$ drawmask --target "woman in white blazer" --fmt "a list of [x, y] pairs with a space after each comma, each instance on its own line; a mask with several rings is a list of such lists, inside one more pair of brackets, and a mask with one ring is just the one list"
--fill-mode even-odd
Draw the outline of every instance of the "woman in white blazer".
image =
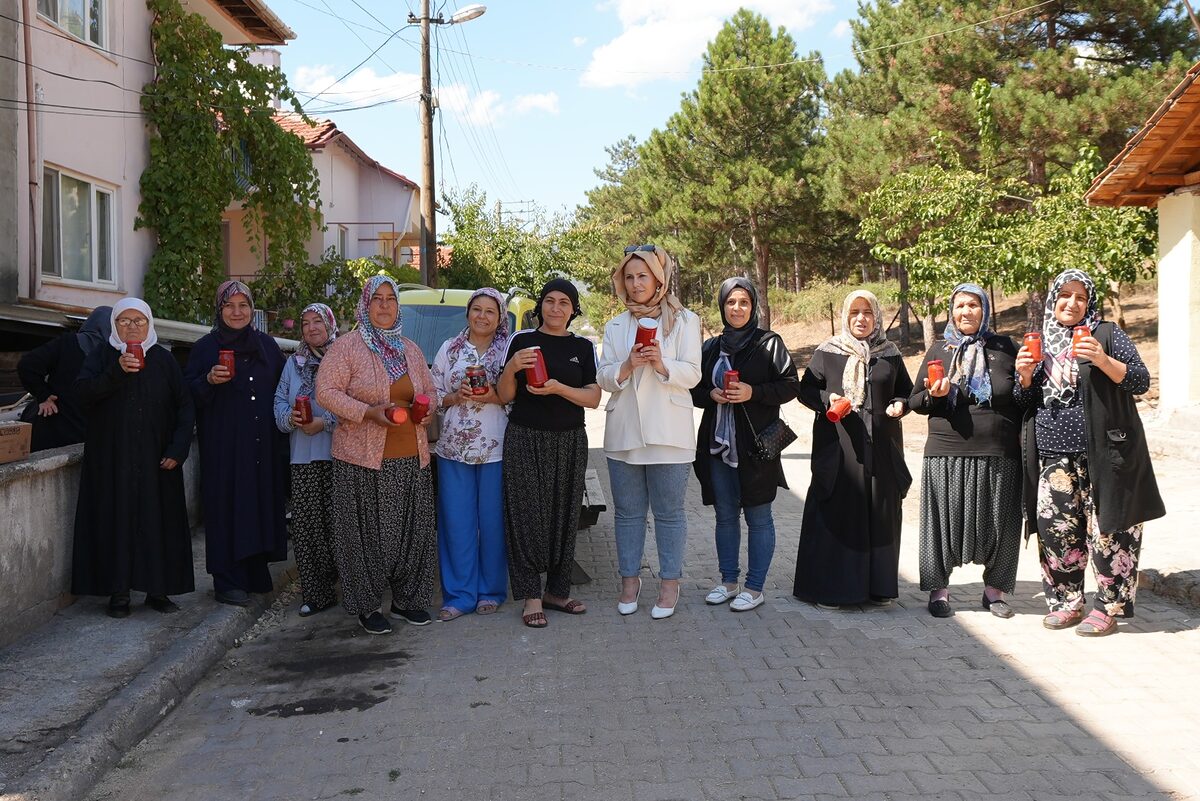
[[[668, 291], [675, 260], [663, 249], [648, 244], [626, 247], [624, 258], [612, 275], [614, 290], [628, 310], [606, 324], [597, 381], [611, 395], [607, 403], [604, 441], [614, 502], [618, 568], [623, 583], [617, 609], [623, 616], [637, 612], [641, 588], [640, 572], [644, 548], [647, 511], [652, 509], [659, 562], [660, 590], [650, 616], [657, 620], [672, 616], [677, 605], [686, 537], [685, 494], [695, 451], [695, 429], [690, 389], [700, 381], [700, 319]], [[636, 344], [639, 325], [648, 328], [649, 344]]]

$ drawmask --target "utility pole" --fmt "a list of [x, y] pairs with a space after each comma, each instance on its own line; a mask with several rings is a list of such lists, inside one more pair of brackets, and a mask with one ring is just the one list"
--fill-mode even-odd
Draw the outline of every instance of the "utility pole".
[[422, 158], [420, 252], [420, 271], [422, 283], [434, 288], [437, 282], [437, 245], [434, 190], [433, 121], [434, 112], [430, 62], [430, 0], [421, 0], [420, 30], [421, 34], [421, 103], [420, 107]]

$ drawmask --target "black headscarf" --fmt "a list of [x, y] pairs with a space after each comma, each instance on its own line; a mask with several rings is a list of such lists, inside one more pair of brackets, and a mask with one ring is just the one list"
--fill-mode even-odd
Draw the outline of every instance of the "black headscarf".
[[541, 312], [543, 302], [548, 294], [555, 291], [563, 293], [571, 300], [573, 308], [572, 314], [568, 321], [567, 326], [581, 314], [581, 310], [578, 291], [576, 287], [569, 280], [562, 278], [556, 278], [547, 282], [543, 287], [538, 298], [535, 313], [540, 321], [544, 323]]
[[[758, 304], [756, 291], [752, 283], [746, 278], [738, 276], [724, 280], [718, 292], [718, 303], [724, 329], [720, 337], [720, 351], [732, 356], [750, 344], [758, 327]], [[748, 293], [751, 303], [751, 311], [749, 321], [740, 328], [732, 328], [725, 314], [725, 304], [734, 289], [742, 289]]]
[[78, 345], [86, 357], [96, 347], [108, 341], [111, 333], [111, 306], [98, 306], [91, 312], [76, 334]]

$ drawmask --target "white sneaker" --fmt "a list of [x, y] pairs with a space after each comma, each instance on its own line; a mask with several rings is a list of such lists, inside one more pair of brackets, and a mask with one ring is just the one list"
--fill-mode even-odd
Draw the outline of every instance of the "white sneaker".
[[738, 612], [748, 611], [756, 608], [765, 602], [765, 596], [762, 592], [756, 597], [752, 595], [749, 591], [744, 591], [737, 594], [730, 606], [731, 611]]
[[712, 605], [717, 605], [728, 602], [736, 596], [738, 592], [736, 588], [730, 590], [723, 584], [718, 584], [705, 596], [705, 603]]

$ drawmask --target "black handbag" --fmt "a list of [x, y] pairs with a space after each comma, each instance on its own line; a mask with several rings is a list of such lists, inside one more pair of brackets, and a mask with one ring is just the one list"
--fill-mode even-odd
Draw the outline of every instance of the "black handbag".
[[753, 436], [751, 454], [760, 461], [772, 461], [779, 458], [782, 450], [797, 439], [797, 435], [782, 418], [777, 418], [760, 431], [756, 431], [744, 406], [740, 404]]

